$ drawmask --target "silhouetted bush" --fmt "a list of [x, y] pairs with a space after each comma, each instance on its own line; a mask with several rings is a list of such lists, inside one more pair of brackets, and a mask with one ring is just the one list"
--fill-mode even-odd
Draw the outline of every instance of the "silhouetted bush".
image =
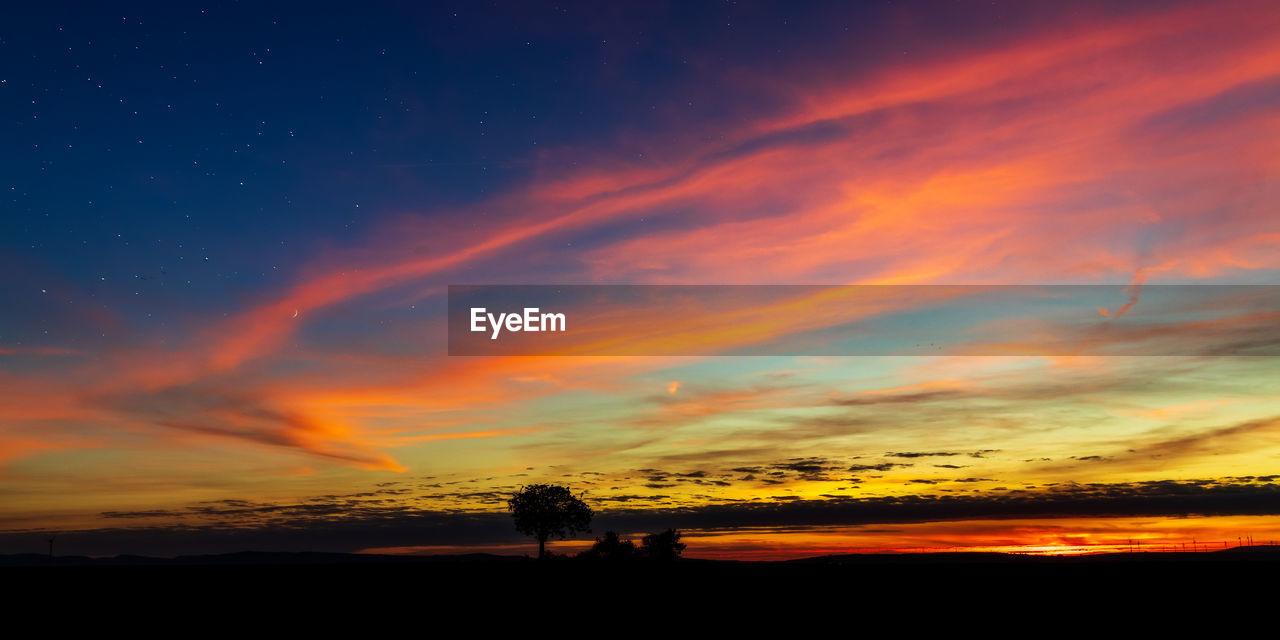
[[673, 560], [679, 558], [686, 545], [680, 541], [681, 534], [676, 529], [668, 529], [663, 532], [644, 536], [640, 552], [643, 557], [656, 560]]
[[632, 540], [622, 540], [616, 532], [606, 531], [603, 537], [597, 538], [591, 549], [581, 552], [580, 557], [603, 560], [625, 560], [635, 558], [637, 554], [637, 550]]

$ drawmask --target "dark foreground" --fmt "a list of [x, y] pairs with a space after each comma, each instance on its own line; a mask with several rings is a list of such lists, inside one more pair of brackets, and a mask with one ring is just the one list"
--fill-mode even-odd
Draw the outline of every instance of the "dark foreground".
[[562, 559], [544, 561], [488, 555], [421, 557], [296, 553], [249, 553], [164, 559], [136, 557], [98, 559], [0, 555], [0, 581], [19, 597], [56, 595], [61, 602], [126, 602], [141, 606], [195, 606], [217, 601], [221, 607], [273, 607], [286, 600], [398, 612], [427, 606], [437, 612], [448, 612], [452, 603], [509, 607], [552, 601], [599, 608], [627, 602], [653, 601], [657, 607], [711, 611], [716, 602], [803, 603], [810, 606], [952, 606], [1121, 607], [1153, 603], [1162, 607], [1202, 606], [1217, 599], [1239, 603], [1258, 591], [1249, 585], [1272, 585], [1280, 569], [1280, 551], [1272, 547], [1255, 547], [1208, 553], [1142, 553], [1050, 558], [993, 554], [848, 555], [781, 562], [728, 562], [685, 559], [673, 562], [610, 562]]

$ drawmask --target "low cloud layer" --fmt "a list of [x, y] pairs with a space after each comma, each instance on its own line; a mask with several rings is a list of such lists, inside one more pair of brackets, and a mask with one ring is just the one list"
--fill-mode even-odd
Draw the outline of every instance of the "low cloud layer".
[[[1100, 484], [1065, 484], [1033, 490], [992, 491], [974, 495], [909, 495], [868, 498], [830, 496], [812, 500], [783, 495], [773, 499], [666, 509], [625, 507], [627, 500], [598, 501], [593, 531], [639, 532], [674, 527], [686, 530], [729, 531], [741, 529], [791, 531], [820, 527], [1016, 519], [1069, 519], [1107, 517], [1168, 517], [1280, 515], [1280, 476], [1267, 476], [1206, 480]], [[500, 511], [460, 512], [416, 509], [397, 499], [392, 489], [381, 494], [328, 496], [297, 504], [275, 504], [230, 500], [202, 504], [178, 511], [106, 512], [102, 518], [121, 525], [63, 533], [58, 544], [64, 554], [111, 555], [123, 553], [162, 556], [247, 550], [352, 552], [370, 548], [518, 544], [526, 541], [513, 530], [509, 515]], [[0, 553], [37, 552], [44, 540], [44, 531], [10, 531], [0, 533]], [[167, 522], [139, 527], [126, 525], [134, 519]]]

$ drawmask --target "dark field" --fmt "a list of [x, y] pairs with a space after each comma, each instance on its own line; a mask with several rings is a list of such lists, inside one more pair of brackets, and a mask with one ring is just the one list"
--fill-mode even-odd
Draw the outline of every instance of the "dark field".
[[758, 602], [757, 606], [882, 606], [893, 610], [922, 603], [939, 607], [1099, 607], [1202, 607], [1213, 601], [1232, 602], [1270, 595], [1280, 564], [1280, 552], [1268, 546], [1207, 553], [1144, 553], [1062, 557], [1038, 557], [996, 554], [848, 555], [783, 562], [729, 562], [685, 559], [673, 562], [607, 562], [572, 559], [535, 560], [487, 555], [418, 557], [299, 553], [295, 554], [249, 553], [164, 559], [129, 557], [103, 559], [0, 556], [0, 579], [19, 596], [56, 593], [60, 599], [96, 603], [108, 602], [187, 607], [211, 601], [250, 609], [271, 608], [284, 600], [403, 611], [405, 607], [498, 606], [505, 608], [582, 605], [598, 612], [623, 603], [652, 602], [659, 610], [692, 608], [711, 613], [728, 602]]

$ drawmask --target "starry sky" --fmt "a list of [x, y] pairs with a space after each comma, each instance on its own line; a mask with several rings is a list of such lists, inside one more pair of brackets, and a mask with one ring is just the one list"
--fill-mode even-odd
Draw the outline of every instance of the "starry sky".
[[[445, 292], [450, 284], [1128, 285], [1101, 319], [1143, 327], [1142, 287], [1159, 284], [1280, 285], [1280, 10], [1270, 1], [1225, 2], [369, 3], [52, 4], [0, 8], [0, 188], [0, 552], [39, 551], [47, 532], [59, 532], [67, 554], [166, 554], [246, 550], [528, 553], [503, 511], [505, 496], [523, 483], [558, 482], [587, 493], [598, 524], [631, 535], [678, 525], [693, 556], [775, 558], [869, 549], [1093, 549], [1280, 538], [1280, 368], [1273, 357], [1077, 355], [448, 357]], [[1157, 333], [1178, 346], [1278, 325], [1277, 307], [1234, 298], [1216, 302], [1216, 315]], [[709, 343], [778, 339], [796, 327], [771, 322], [757, 334], [711, 332]]]

